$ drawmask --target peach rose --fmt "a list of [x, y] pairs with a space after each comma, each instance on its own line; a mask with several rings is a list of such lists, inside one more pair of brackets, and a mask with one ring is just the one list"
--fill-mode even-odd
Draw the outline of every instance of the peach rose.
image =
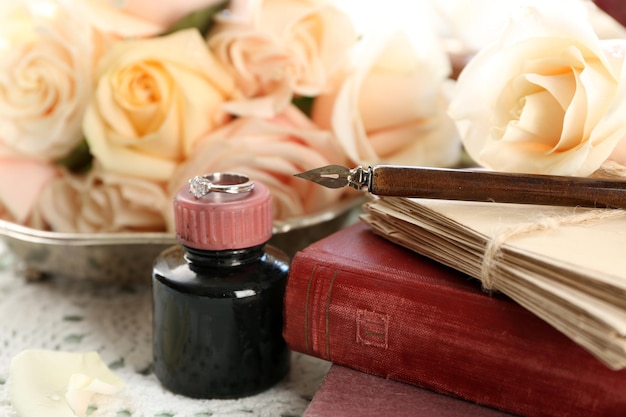
[[345, 157], [337, 147], [334, 139], [328, 132], [320, 130], [296, 108], [290, 106], [280, 115], [270, 120], [248, 117], [239, 118], [217, 131], [203, 138], [194, 151], [193, 156], [178, 168], [169, 184], [169, 191], [172, 196], [191, 178], [198, 175], [216, 172], [239, 172], [265, 184], [270, 188], [273, 198], [275, 219], [285, 219], [322, 210], [342, 197], [341, 190], [330, 190], [307, 181], [294, 177], [294, 174], [329, 164], [345, 164]]
[[217, 25], [208, 38], [208, 43], [220, 61], [226, 63], [236, 77], [237, 82], [245, 97], [254, 99], [229, 102], [226, 109], [235, 114], [270, 117], [282, 111], [289, 103], [294, 95], [315, 96], [327, 88], [330, 77], [346, 63], [348, 52], [357, 38], [349, 17], [334, 5], [318, 0], [261, 0], [263, 1], [233, 2], [233, 9], [218, 16]]
[[[180, 1], [176, 2], [166, 1], [150, 2], [149, 6], [141, 0], [55, 0], [64, 4], [100, 33], [113, 35], [120, 39], [130, 37], [143, 37], [156, 35], [168, 29], [166, 21], [152, 18], [171, 8], [177, 8], [181, 5]], [[141, 9], [142, 4], [146, 9]]]
[[91, 29], [66, 10], [52, 2], [35, 2], [21, 1], [4, 4], [0, 8], [0, 110], [0, 140], [16, 154], [43, 160], [55, 160], [65, 155], [82, 140], [81, 124], [85, 106], [91, 94], [92, 58]]
[[437, 48], [427, 49], [437, 43], [423, 42], [419, 51], [404, 32], [395, 32], [391, 36], [371, 38], [362, 46], [362, 54], [356, 57], [354, 70], [341, 80], [332, 93], [319, 96], [314, 103], [312, 118], [321, 127], [332, 129], [346, 152], [354, 163], [363, 164], [387, 163], [409, 165], [447, 166], [457, 162], [460, 155], [460, 145], [454, 122], [446, 115], [447, 101], [445, 94], [445, 83], [450, 67], [443, 51]]
[[221, 107], [224, 101], [232, 97], [234, 90], [232, 78], [211, 55], [203, 39], [195, 29], [188, 29], [160, 38], [131, 40], [117, 43], [102, 60], [98, 71], [96, 92], [86, 111], [83, 127], [92, 154], [109, 171], [156, 180], [166, 180], [170, 178], [177, 164], [187, 158], [198, 138], [225, 123], [229, 118]]
[[461, 73], [449, 112], [463, 129], [462, 141], [471, 157], [479, 163], [491, 169], [516, 172], [587, 176], [597, 169], [609, 156], [621, 138], [626, 135], [626, 74], [623, 63], [626, 41], [600, 41], [588, 22], [584, 7], [579, 2], [567, 2], [567, 6], [557, 0], [536, 8], [525, 8], [512, 22], [502, 39], [481, 51]]
[[60, 169], [50, 164], [32, 159], [0, 157], [0, 217], [19, 224], [39, 228], [43, 226], [35, 213], [39, 197], [53, 180], [60, 175]]
[[[195, 0], [165, 1], [143, 0], [126, 0], [121, 2], [120, 8], [127, 13], [138, 16], [162, 26], [169, 27], [184, 17], [189, 13], [222, 4], [224, 0]], [[107, 0], [110, 2], [115, 2], [115, 0]]]
[[[153, 37], [162, 33], [168, 28], [164, 22], [151, 20], [152, 12], [156, 13], [163, 8], [167, 9], [173, 5], [177, 5], [181, 2], [154, 2], [142, 12], [138, 6], [144, 1], [124, 0], [42, 0], [44, 1], [54, 1], [62, 4], [86, 25], [90, 26], [93, 48], [93, 62], [95, 67], [104, 54], [116, 43], [124, 39]], [[37, 2], [41, 0], [26, 0]]]
[[42, 192], [38, 204], [37, 209], [42, 218], [52, 231], [74, 233], [115, 232], [146, 231], [165, 231], [169, 227], [164, 214], [168, 212], [171, 201], [167, 195], [163, 186], [157, 183], [139, 178], [125, 176], [104, 171], [97, 164], [87, 175], [79, 176], [66, 174], [52, 181]]

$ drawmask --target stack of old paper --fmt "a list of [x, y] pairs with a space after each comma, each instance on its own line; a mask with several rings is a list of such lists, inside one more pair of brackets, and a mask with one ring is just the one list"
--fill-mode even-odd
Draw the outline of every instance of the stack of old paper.
[[382, 197], [366, 203], [363, 218], [376, 232], [390, 240], [481, 280], [484, 288], [504, 293], [548, 322], [585, 348], [613, 369], [626, 368], [626, 211], [620, 210], [451, 201]]

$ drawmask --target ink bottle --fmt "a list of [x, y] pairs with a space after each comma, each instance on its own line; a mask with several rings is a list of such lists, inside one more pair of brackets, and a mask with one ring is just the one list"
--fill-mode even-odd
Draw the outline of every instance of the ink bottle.
[[237, 398], [258, 393], [279, 382], [289, 372], [290, 354], [282, 335], [283, 300], [290, 260], [285, 253], [267, 244], [273, 230], [271, 194], [265, 184], [250, 182], [246, 176], [232, 173], [216, 173], [195, 178], [178, 192], [174, 200], [175, 227], [178, 244], [165, 250], [155, 258], [152, 277], [153, 299], [153, 354], [155, 374], [165, 388], [175, 393], [195, 398]]

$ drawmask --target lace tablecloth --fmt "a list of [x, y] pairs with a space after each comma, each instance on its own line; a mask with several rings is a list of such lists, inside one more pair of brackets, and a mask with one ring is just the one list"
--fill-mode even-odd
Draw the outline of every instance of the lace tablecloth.
[[124, 390], [112, 396], [96, 396], [89, 410], [89, 416], [126, 417], [144, 416], [148, 417], [221, 417], [256, 416], [281, 417], [300, 416], [304, 411], [329, 368], [329, 363], [293, 352], [291, 373], [280, 384], [262, 394], [237, 400], [195, 400], [173, 394], [163, 389], [151, 370], [151, 294], [149, 285], [139, 284], [124, 288], [114, 285], [73, 280], [57, 277], [35, 282], [25, 280], [13, 266], [0, 243], [0, 306], [0, 415], [8, 417], [17, 415], [11, 405], [8, 390], [9, 365], [12, 358], [23, 350], [34, 348], [75, 352], [98, 351], [103, 360], [125, 383]]

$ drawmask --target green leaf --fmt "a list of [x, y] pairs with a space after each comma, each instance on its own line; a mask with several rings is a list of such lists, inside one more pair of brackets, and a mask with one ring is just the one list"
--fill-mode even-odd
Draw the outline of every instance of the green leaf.
[[300, 97], [295, 97], [292, 99], [292, 103], [303, 112], [306, 116], [310, 117], [311, 115], [313, 105], [314, 101], [314, 97], [298, 96]]
[[67, 155], [63, 158], [57, 161], [57, 164], [66, 167], [70, 171], [74, 173], [80, 173], [88, 171], [91, 167], [93, 157], [90, 152], [87, 142], [83, 140]]
[[226, 0], [222, 2], [207, 8], [192, 12], [186, 15], [166, 31], [164, 35], [170, 34], [177, 31], [185, 29], [194, 28], [198, 29], [203, 36], [207, 35], [213, 25], [215, 15], [227, 7], [230, 1]]

